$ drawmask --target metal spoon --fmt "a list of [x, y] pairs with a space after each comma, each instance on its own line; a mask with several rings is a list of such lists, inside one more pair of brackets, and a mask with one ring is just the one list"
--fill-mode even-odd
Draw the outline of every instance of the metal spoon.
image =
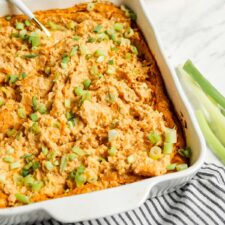
[[22, 11], [24, 14], [30, 18], [32, 22], [36, 24], [40, 29], [44, 31], [47, 36], [50, 37], [51, 35], [47, 28], [39, 21], [28, 7], [20, 0], [9, 0], [9, 1]]

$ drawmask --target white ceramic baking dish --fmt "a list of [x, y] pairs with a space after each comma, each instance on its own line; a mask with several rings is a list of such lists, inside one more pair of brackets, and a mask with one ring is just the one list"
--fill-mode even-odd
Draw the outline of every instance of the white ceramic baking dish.
[[[47, 219], [50, 217], [62, 222], [73, 222], [92, 219], [106, 216], [135, 208], [143, 204], [147, 198], [157, 196], [167, 192], [171, 191], [187, 182], [196, 173], [203, 163], [205, 151], [205, 143], [196, 122], [194, 115], [179, 83], [174, 70], [169, 64], [166, 58], [158, 35], [144, 4], [144, 0], [111, 0], [114, 4], [119, 5], [123, 4], [133, 9], [137, 15], [137, 22], [142, 31], [151, 50], [157, 62], [161, 72], [169, 95], [181, 120], [183, 124], [188, 147], [189, 145], [193, 152], [191, 160], [191, 165], [187, 170], [147, 179], [134, 183], [118, 187], [86, 194], [79, 195], [50, 200], [24, 206], [12, 208], [0, 209], [0, 224], [5, 225], [16, 224], [24, 222], [33, 222], [39, 220]], [[25, 0], [25, 2], [33, 11], [57, 8], [66, 8], [78, 3], [85, 2], [84, 0]], [[15, 8], [9, 5], [7, 1], [0, 0], [0, 16], [18, 13]]]

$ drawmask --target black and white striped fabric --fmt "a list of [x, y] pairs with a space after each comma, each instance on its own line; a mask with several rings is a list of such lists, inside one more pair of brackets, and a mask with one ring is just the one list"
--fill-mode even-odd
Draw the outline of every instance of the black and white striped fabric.
[[[193, 179], [180, 189], [172, 193], [160, 197], [149, 199], [139, 208], [134, 210], [109, 217], [84, 222], [69, 224], [70, 225], [152, 225], [160, 225], [169, 224], [178, 225], [182, 224], [187, 225], [198, 224], [196, 225], [207, 224], [212, 225], [216, 224], [218, 225], [225, 224], [225, 168], [212, 164], [205, 163], [204, 165]], [[37, 223], [31, 225], [65, 225], [53, 220]]]

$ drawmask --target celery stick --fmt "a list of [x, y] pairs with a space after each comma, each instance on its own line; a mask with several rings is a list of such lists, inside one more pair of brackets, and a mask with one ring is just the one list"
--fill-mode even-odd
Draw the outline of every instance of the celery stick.
[[209, 81], [205, 78], [204, 77], [192, 63], [191, 60], [189, 60], [184, 64], [183, 68], [199, 85], [205, 93], [215, 100], [215, 101], [225, 109], [225, 97], [221, 94], [220, 93]]
[[195, 114], [199, 123], [201, 129], [203, 134], [204, 134], [206, 141], [208, 145], [214, 152], [223, 163], [225, 164], [225, 149], [223, 146], [211, 130], [208, 124], [202, 111], [200, 110], [196, 110]]

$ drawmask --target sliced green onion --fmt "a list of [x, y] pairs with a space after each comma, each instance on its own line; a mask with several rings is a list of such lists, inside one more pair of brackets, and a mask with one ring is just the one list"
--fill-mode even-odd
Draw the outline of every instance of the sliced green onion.
[[176, 143], [177, 141], [177, 134], [176, 129], [173, 129], [167, 128], [164, 135], [165, 135], [165, 142], [170, 143]]
[[76, 41], [77, 41], [81, 39], [81, 37], [76, 35], [71, 38]]
[[81, 56], [82, 55], [87, 55], [88, 54], [88, 50], [86, 45], [81, 45], [79, 49], [80, 49]]
[[128, 29], [124, 34], [125, 37], [128, 38], [132, 37], [134, 34], [134, 33], [133, 29], [129, 27]]
[[68, 153], [68, 157], [69, 161], [73, 161], [77, 156], [77, 154], [73, 153], [69, 154]]
[[45, 154], [45, 157], [48, 153], [48, 148], [46, 147], [42, 147], [42, 152], [44, 156]]
[[114, 94], [110, 93], [108, 94], [107, 94], [105, 99], [108, 103], [112, 104], [115, 103], [116, 99], [116, 96]]
[[192, 78], [193, 79], [197, 82], [204, 92], [217, 102], [220, 105], [225, 109], [225, 98], [210, 82], [205, 78], [204, 77], [192, 63], [189, 59], [184, 65], [183, 68]]
[[36, 122], [38, 119], [38, 115], [36, 113], [32, 113], [30, 116], [31, 120], [34, 122]]
[[67, 156], [63, 156], [61, 159], [60, 168], [60, 173], [62, 174], [64, 171], [67, 165]]
[[70, 108], [71, 107], [71, 103], [70, 99], [65, 99], [64, 104], [66, 108]]
[[38, 47], [40, 44], [40, 37], [37, 32], [32, 32], [30, 35], [28, 40], [29, 42], [32, 46], [33, 47]]
[[131, 164], [135, 162], [135, 157], [133, 155], [129, 155], [131, 156], [128, 156], [127, 160], [129, 164]]
[[109, 130], [108, 133], [108, 141], [111, 141], [116, 138], [118, 134], [117, 130], [113, 129], [111, 130]]
[[161, 142], [161, 135], [155, 131], [151, 131], [153, 132], [149, 133], [147, 137], [150, 142], [154, 145], [159, 144], [157, 143]]
[[116, 73], [116, 69], [113, 67], [108, 67], [106, 72], [107, 74], [112, 75]]
[[39, 106], [39, 107], [38, 111], [42, 114], [45, 114], [47, 112], [47, 108], [46, 108], [45, 104], [41, 103]]
[[39, 134], [40, 132], [40, 128], [37, 122], [34, 122], [30, 128], [30, 131], [34, 133], [35, 134]]
[[67, 28], [71, 30], [74, 30], [76, 27], [76, 23], [73, 21], [69, 21], [66, 25]]
[[44, 185], [42, 181], [35, 181], [32, 185], [32, 190], [36, 192], [39, 192], [43, 186]]
[[115, 147], [111, 147], [108, 151], [108, 153], [110, 156], [114, 156], [116, 153], [116, 148]]
[[65, 30], [65, 27], [62, 26], [55, 23], [51, 21], [49, 23], [48, 21], [48, 26], [49, 26], [51, 30]]
[[5, 103], [4, 99], [0, 98], [0, 107], [2, 107]]
[[30, 174], [30, 170], [28, 169], [22, 168], [21, 172], [20, 172], [23, 177], [25, 177], [29, 175]]
[[225, 163], [225, 148], [214, 134], [208, 124], [203, 112], [200, 110], [196, 110], [195, 114], [199, 123], [201, 129], [205, 137], [206, 141], [208, 145], [223, 163]]
[[17, 131], [14, 129], [8, 129], [7, 134], [8, 137], [11, 137], [16, 135]]
[[25, 20], [24, 23], [28, 28], [31, 24], [32, 23], [28, 20]]
[[176, 169], [176, 165], [178, 164], [174, 163], [169, 165], [165, 168], [169, 171], [172, 170], [174, 170]]
[[123, 30], [123, 24], [121, 23], [115, 23], [114, 26], [114, 30], [119, 31], [119, 32]]
[[103, 27], [101, 26], [103, 25], [97, 25], [94, 29], [93, 31], [96, 33], [100, 33], [101, 32]]
[[62, 59], [61, 63], [61, 67], [64, 69], [68, 68], [67, 67], [68, 62], [69, 64], [70, 58], [68, 56], [64, 56]]
[[160, 157], [161, 159], [162, 153], [162, 149], [161, 148], [157, 146], [153, 146], [150, 150], [149, 154], [150, 158], [151, 158], [155, 160], [159, 159]]
[[27, 75], [24, 71], [21, 75], [22, 80], [23, 79], [27, 77]]
[[32, 59], [30, 58], [35, 58], [39, 56], [39, 54], [26, 54], [28, 55], [23, 55], [23, 58]]
[[32, 99], [32, 106], [34, 111], [37, 111], [37, 96], [33, 96]]
[[104, 61], [105, 60], [105, 56], [100, 56], [96, 59], [96, 63], [97, 61], [99, 63]]
[[71, 51], [70, 54], [70, 56], [74, 56], [76, 53], [78, 49], [78, 46], [74, 46]]
[[91, 95], [89, 91], [84, 91], [83, 95], [82, 95], [80, 100], [80, 104], [83, 104], [84, 101], [89, 101], [91, 99]]
[[8, 21], [9, 21], [13, 18], [12, 17], [8, 15], [4, 17], [6, 18], [5, 19]]
[[8, 75], [7, 79], [8, 79], [9, 84], [13, 84], [16, 83], [17, 80], [18, 82], [19, 78], [17, 75]]
[[23, 108], [19, 108], [18, 111], [18, 116], [23, 119], [27, 118], [26, 117], [25, 109]]
[[29, 204], [30, 202], [30, 201], [29, 197], [23, 194], [18, 193], [16, 194], [15, 195], [15, 196], [17, 200], [18, 201], [25, 204]]
[[76, 154], [80, 156], [84, 155], [84, 151], [82, 150], [78, 147], [74, 146], [72, 149], [72, 151]]
[[83, 166], [81, 166], [77, 168], [75, 175], [75, 181], [76, 185], [78, 188], [82, 186], [86, 181], [86, 178], [83, 173], [84, 173], [85, 167]]
[[87, 79], [83, 81], [84, 89], [86, 89], [86, 90], [90, 87], [91, 83], [91, 80], [89, 79]]
[[91, 68], [91, 71], [90, 71], [92, 75], [96, 75], [94, 76], [98, 75], [98, 67], [95, 65], [94, 64]]
[[109, 40], [109, 36], [105, 33], [101, 33], [97, 34], [97, 41], [100, 42], [105, 40]]
[[176, 170], [179, 171], [180, 171], [184, 170], [188, 168], [188, 165], [186, 164], [177, 164], [176, 166]]
[[163, 154], [171, 154], [173, 150], [173, 143], [168, 143], [164, 142], [163, 149]]
[[7, 157], [3, 157], [2, 159], [4, 162], [11, 163], [13, 162], [13, 158], [10, 156], [5, 156]]
[[132, 45], [131, 44], [130, 48], [133, 54], [134, 53], [136, 55], [138, 55], [138, 51], [136, 47]]
[[190, 158], [191, 156], [191, 149], [190, 148], [186, 148], [184, 149], [179, 149], [178, 152], [180, 155], [186, 158]]
[[87, 10], [90, 11], [94, 10], [95, 4], [91, 2], [87, 4]]
[[24, 24], [20, 22], [17, 22], [16, 25], [16, 29], [19, 30], [23, 30], [24, 28]]
[[45, 161], [45, 166], [48, 171], [53, 171], [54, 167], [50, 161]]
[[84, 89], [83, 91], [82, 87], [75, 87], [74, 90], [74, 94], [75, 92], [76, 96], [82, 96], [84, 93]]
[[107, 55], [105, 51], [100, 49], [99, 49], [95, 51], [95, 55], [98, 56], [106, 56]]
[[11, 146], [7, 151], [7, 154], [13, 154], [15, 151]]
[[32, 175], [29, 175], [25, 177], [24, 180], [24, 184], [27, 186], [31, 186], [34, 182], [35, 180]]
[[93, 43], [97, 40], [95, 38], [91, 37], [89, 37], [87, 41], [89, 43]]
[[108, 63], [110, 65], [114, 65], [114, 60], [109, 60]]

